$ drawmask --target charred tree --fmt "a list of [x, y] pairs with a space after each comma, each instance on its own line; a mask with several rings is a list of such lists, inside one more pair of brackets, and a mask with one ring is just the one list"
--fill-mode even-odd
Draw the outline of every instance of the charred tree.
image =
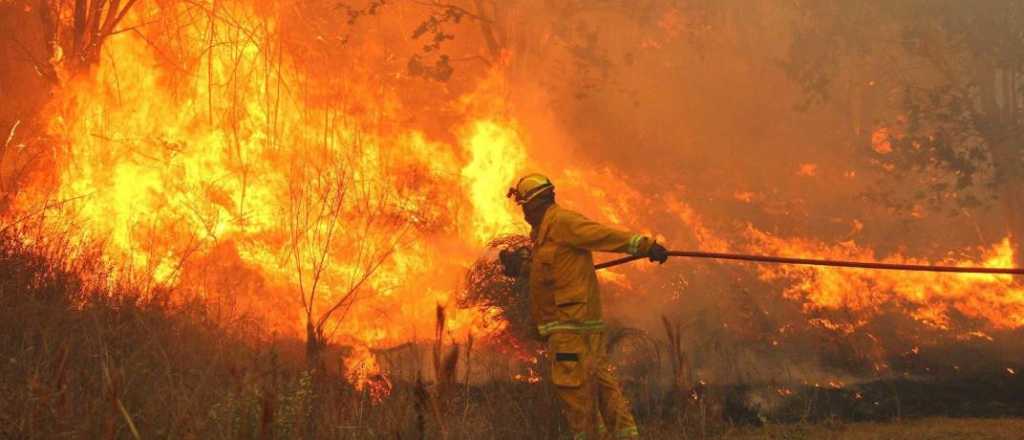
[[110, 37], [119, 32], [118, 27], [138, 0], [73, 0], [39, 0], [37, 8], [46, 44], [51, 54], [48, 62], [37, 67], [42, 74], [55, 84], [61, 83], [61, 72], [69, 78], [74, 76], [96, 65], [99, 60], [104, 42]]

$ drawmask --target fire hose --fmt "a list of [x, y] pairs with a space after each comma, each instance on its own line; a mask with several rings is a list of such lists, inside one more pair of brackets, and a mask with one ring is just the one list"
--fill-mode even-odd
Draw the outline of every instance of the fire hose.
[[[820, 259], [796, 258], [760, 255], [690, 251], [669, 251], [668, 256], [707, 259], [714, 259], [779, 264], [855, 268], [883, 270], [956, 273], [993, 274], [1024, 275], [1024, 268], [947, 266], [935, 265], [924, 265], [868, 262]], [[624, 264], [647, 257], [643, 256], [630, 256], [605, 262], [595, 265], [595, 270], [600, 270]]]

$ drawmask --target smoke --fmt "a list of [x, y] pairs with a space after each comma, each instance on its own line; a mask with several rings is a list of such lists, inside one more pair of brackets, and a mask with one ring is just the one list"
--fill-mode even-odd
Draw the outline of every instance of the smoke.
[[[647, 1], [634, 8], [611, 2], [560, 8], [538, 3], [509, 6], [509, 27], [540, 38], [512, 38], [509, 102], [527, 140], [532, 170], [550, 174], [559, 188], [559, 202], [594, 218], [656, 235], [672, 248], [771, 252], [822, 256], [853, 247], [871, 252], [844, 253], [850, 259], [912, 258], [922, 262], [984, 262], [1006, 234], [993, 205], [951, 216], [900, 212], [868, 196], [872, 191], [903, 192], [874, 161], [870, 141], [873, 121], [865, 120], [853, 85], [837, 86], [835, 100], [809, 107], [807, 94], [786, 71], [785, 59], [791, 56], [797, 10], [771, 2], [719, 3]], [[890, 274], [808, 271], [789, 279], [766, 275], [781, 269], [701, 261], [673, 261], [661, 268], [642, 262], [603, 278], [610, 319], [660, 335], [660, 315], [687, 323], [687, 345], [709, 379], [730, 381], [789, 380], [826, 383], [829, 378], [876, 377], [907, 366], [902, 360], [916, 347], [973, 346], [991, 356], [991, 365], [1013, 361], [998, 354], [1009, 340], [1017, 327], [1018, 291], [1007, 278], [954, 288], [963, 278], [940, 276], [927, 281]], [[970, 299], [946, 304], [958, 291], [968, 298], [986, 292], [1008, 301], [992, 310], [1014, 322], [1006, 328], [971, 313]], [[832, 295], [838, 292], [847, 295], [829, 308], [809, 307], [803, 295]], [[767, 246], [758, 237], [814, 244], [809, 247]], [[861, 297], [888, 302], [884, 307], [861, 308]], [[928, 293], [901, 294], [910, 286], [936, 286]], [[1012, 265], [1012, 259], [1001, 258], [997, 264]]]

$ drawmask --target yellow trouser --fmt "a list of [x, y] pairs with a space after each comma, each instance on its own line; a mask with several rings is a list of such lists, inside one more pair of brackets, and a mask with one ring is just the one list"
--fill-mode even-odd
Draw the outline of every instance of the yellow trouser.
[[600, 435], [606, 426], [610, 423], [614, 438], [636, 438], [639, 434], [628, 402], [622, 393], [605, 351], [605, 336], [603, 332], [574, 333], [570, 332], [555, 332], [548, 337], [548, 352], [551, 362], [551, 380], [563, 405], [563, 412], [575, 439], [585, 439], [590, 432]]

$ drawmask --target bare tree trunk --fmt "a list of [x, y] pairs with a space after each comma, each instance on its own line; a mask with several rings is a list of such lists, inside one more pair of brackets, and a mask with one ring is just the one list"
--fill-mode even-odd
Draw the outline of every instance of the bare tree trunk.
[[[1020, 164], [1024, 156], [1024, 151], [1015, 145], [1015, 136], [1004, 136], [1000, 139], [993, 136], [986, 136], [996, 141], [989, 141], [992, 148], [993, 160], [996, 166], [996, 172], [997, 178], [1000, 183], [999, 195], [1004, 213], [1007, 228], [1014, 251], [1015, 265], [1019, 267], [1024, 267], [1024, 164]], [[1014, 130], [1005, 130], [1011, 134]]]
[[[87, 70], [99, 63], [102, 45], [116, 30], [129, 11], [140, 0], [128, 0], [122, 5], [122, 0], [73, 0], [71, 7], [72, 11], [70, 24], [65, 24], [61, 19], [64, 3], [50, 0], [38, 0], [37, 7], [46, 45], [52, 58], [59, 49], [64, 55], [55, 62], [65, 66], [68, 73], [73, 76]], [[57, 75], [55, 65], [47, 62], [42, 75], [55, 84], [61, 80]]]
[[[1015, 262], [1018, 267], [1024, 266], [1024, 209], [1024, 153], [1017, 143], [1022, 129], [1015, 117], [1017, 91], [1002, 92], [997, 85], [1002, 76], [994, 65], [987, 63], [981, 63], [976, 67], [975, 78], [980, 88], [980, 115], [975, 117], [982, 135], [989, 147], [996, 170], [996, 177], [1000, 183], [1000, 196], [1007, 224], [1007, 228], [1014, 250]], [[1000, 100], [1004, 101], [1001, 107]]]
[[[493, 2], [488, 2], [486, 6], [484, 0], [475, 0], [477, 14], [481, 17], [480, 21], [481, 31], [487, 46], [490, 56], [492, 62], [498, 61], [501, 55], [502, 47], [496, 37], [493, 25], [497, 15], [496, 12], [497, 5]], [[489, 12], [487, 7], [490, 5]]]
[[1003, 207], [1006, 217], [1007, 227], [1014, 250], [1015, 254], [1015, 262], [1017, 267], [1024, 267], [1024, 183], [1017, 179], [1011, 179], [1004, 184], [1002, 197]]
[[321, 359], [322, 343], [319, 333], [312, 322], [307, 322], [307, 329], [306, 352], [307, 368], [310, 370], [315, 370], [319, 368]]
[[320, 385], [322, 378], [322, 366], [321, 357], [323, 345], [322, 335], [318, 328], [311, 322], [307, 322], [307, 332], [306, 351], [307, 369], [311, 388], [304, 429], [304, 440], [313, 440], [317, 438], [317, 418], [320, 412], [321, 406], [321, 398]]

